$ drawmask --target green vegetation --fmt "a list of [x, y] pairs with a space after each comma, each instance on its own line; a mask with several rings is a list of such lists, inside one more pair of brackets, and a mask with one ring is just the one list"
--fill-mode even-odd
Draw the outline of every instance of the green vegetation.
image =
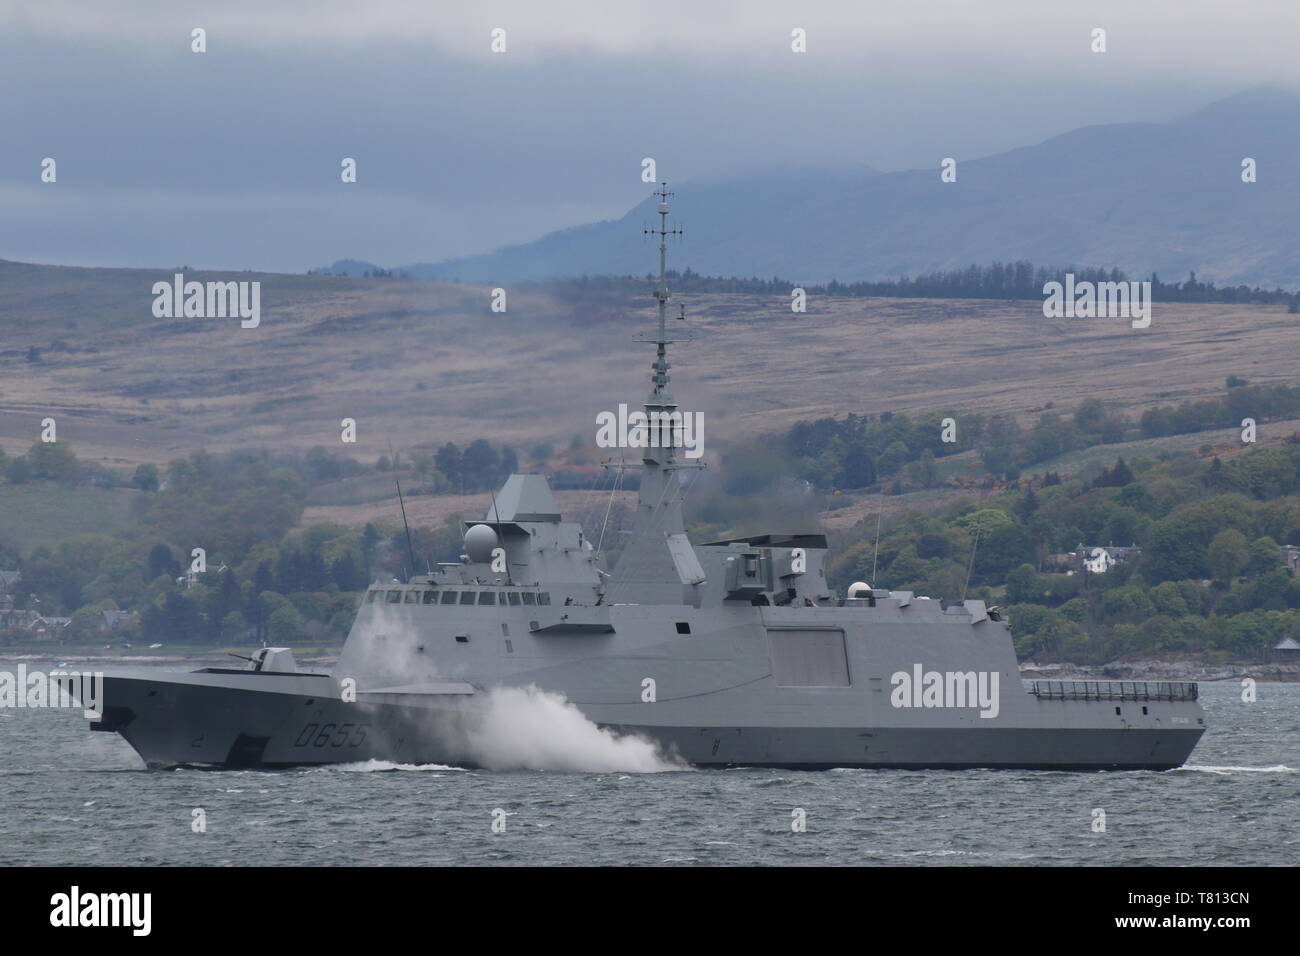
[[[410, 573], [406, 539], [399, 526], [368, 524], [361, 530], [322, 524], [295, 531], [311, 485], [360, 468], [354, 460], [333, 458], [317, 448], [300, 459], [260, 451], [216, 456], [201, 452], [171, 462], [164, 471], [141, 465], [130, 478], [80, 462], [66, 442], [35, 445], [26, 455], [9, 460], [0, 500], [22, 518], [0, 529], [0, 568], [22, 570], [22, 583], [13, 596], [16, 610], [38, 610], [45, 617], [72, 617], [62, 640], [78, 644], [97, 639], [104, 610], [135, 611], [134, 621], [113, 632], [110, 641], [198, 645], [341, 640], [349, 628], [357, 596], [373, 578], [388, 579]], [[411, 529], [418, 562], [447, 560], [459, 552], [460, 532], [449, 524], [436, 530]], [[204, 550], [205, 573], [190, 575], [196, 547]], [[0, 632], [0, 642], [29, 639], [23, 631]], [[98, 533], [71, 533], [74, 528], [98, 527]], [[111, 507], [118, 512], [107, 517], [93, 512]], [[101, 488], [105, 483], [135, 487]]]
[[[910, 512], [884, 522], [877, 553], [875, 517], [837, 535], [828, 574], [838, 589], [857, 579], [954, 602], [967, 595], [1008, 607], [1018, 654], [1039, 660], [1104, 661], [1123, 655], [1191, 654], [1248, 659], [1284, 636], [1300, 637], [1300, 581], [1285, 569], [1282, 545], [1300, 545], [1300, 437], [1208, 460], [1184, 452], [1014, 480], [993, 498], [951, 501], [935, 512]], [[6, 520], [0, 531], [0, 568], [22, 570], [15, 606], [73, 619], [62, 640], [229, 646], [260, 642], [319, 645], [339, 642], [349, 628], [358, 595], [370, 581], [404, 577], [412, 569], [400, 523], [298, 527], [309, 492], [365, 471], [404, 470], [412, 487], [446, 487], [454, 476], [468, 488], [500, 478], [514, 457], [477, 441], [462, 451], [453, 444], [384, 461], [370, 469], [317, 448], [298, 458], [257, 451], [217, 455], [202, 453], [121, 474], [81, 462], [63, 442], [40, 445], [15, 458], [0, 457], [6, 480], [0, 487]], [[916, 419], [886, 415], [801, 423], [777, 439], [731, 450], [719, 489], [692, 496], [698, 541], [731, 532], [744, 522], [763, 519], [761, 499], [773, 497], [779, 521], [809, 518], [838, 498], [824, 493], [845, 481], [882, 480], [885, 460], [913, 486], [931, 485], [941, 464], [939, 414]], [[1142, 428], [1086, 401], [1072, 414], [1016, 432], [995, 416], [965, 431], [966, 448], [984, 455], [1009, 448], [1008, 473], [1041, 454], [1045, 434], [1071, 448]], [[1137, 545], [1141, 551], [1103, 573], [1067, 573], [1057, 557], [1082, 545]], [[457, 556], [461, 529], [450, 520], [438, 529], [412, 528], [416, 569]], [[119, 630], [102, 633], [104, 610], [136, 612]], [[207, 571], [194, 574], [194, 548], [204, 548]], [[28, 633], [12, 628], [0, 641], [29, 640]], [[1223, 400], [1230, 403], [1249, 386], [1235, 383]]]
[[[1288, 419], [1300, 415], [1300, 387], [1250, 385], [1233, 375], [1223, 398], [1148, 409], [1135, 421], [1095, 399], [1083, 400], [1069, 415], [1047, 408], [1030, 428], [1023, 428], [1013, 416], [933, 412], [914, 420], [903, 414], [857, 415], [798, 422], [782, 435], [767, 437], [732, 449], [725, 459], [730, 493], [746, 494], [780, 474], [795, 475], [822, 491], [867, 488], [885, 480], [889, 491], [933, 487], [940, 479], [942, 459], [975, 449], [991, 487], [994, 479], [1017, 480], [1024, 468], [1053, 460], [1066, 453], [1143, 438], [1154, 438], [1239, 425], [1248, 416], [1259, 422]], [[952, 418], [955, 442], [943, 442], [943, 419]]]
[[[1293, 437], [1287, 443], [1204, 464], [1188, 456], [1115, 465], [1051, 484], [1033, 480], [986, 503], [964, 500], [935, 515], [909, 514], [885, 525], [876, 562], [876, 585], [958, 601], [970, 582], [967, 595], [1007, 606], [1019, 655], [1037, 659], [1103, 662], [1125, 654], [1204, 653], [1248, 658], [1285, 636], [1300, 637], [1300, 581], [1285, 570], [1281, 544], [1300, 544], [1300, 440]], [[1054, 567], [1052, 557], [1082, 545], [1139, 545], [1142, 553], [1102, 573], [1061, 573]], [[855, 579], [871, 580], [875, 525], [849, 533], [830, 570], [832, 583], [842, 588]]]

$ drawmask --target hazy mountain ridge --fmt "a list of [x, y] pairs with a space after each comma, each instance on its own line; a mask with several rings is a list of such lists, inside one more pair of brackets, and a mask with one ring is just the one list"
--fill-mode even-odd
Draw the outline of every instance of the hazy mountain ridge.
[[[1220, 284], [1300, 286], [1300, 263], [1284, 251], [1300, 226], [1300, 180], [1289, 174], [1294, 155], [1300, 155], [1300, 95], [1271, 88], [1247, 91], [1167, 123], [1127, 123], [1085, 127], [989, 157], [958, 160], [956, 183], [940, 182], [938, 155], [933, 168], [883, 173], [861, 167], [789, 170], [683, 183], [673, 209], [687, 229], [686, 242], [672, 251], [673, 264], [710, 275], [781, 275], [802, 282], [871, 280], [1000, 260], [1073, 262], [1171, 278], [1193, 271]], [[640, 231], [654, 222], [656, 200], [648, 198], [621, 218], [557, 231], [530, 243], [504, 247], [491, 254], [399, 267], [413, 277], [488, 282], [598, 274], [644, 274], [653, 264], [652, 245]], [[1242, 158], [1257, 160], [1258, 182], [1241, 182]]]

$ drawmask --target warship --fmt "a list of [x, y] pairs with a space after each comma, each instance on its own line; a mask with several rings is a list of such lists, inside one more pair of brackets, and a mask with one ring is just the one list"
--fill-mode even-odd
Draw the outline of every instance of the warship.
[[544, 475], [510, 475], [482, 521], [464, 521], [464, 555], [430, 573], [368, 587], [335, 668], [325, 673], [300, 669], [289, 648], [258, 648], [241, 668], [209, 667], [181, 674], [140, 668], [106, 674], [93, 730], [119, 733], [151, 767], [275, 768], [372, 760], [481, 767], [474, 739], [497, 694], [510, 687], [559, 694], [602, 730], [650, 739], [670, 758], [696, 767], [905, 768], [1169, 769], [1182, 765], [1205, 730], [1195, 682], [1022, 680], [1007, 621], [999, 609], [977, 599], [951, 603], [857, 581], [840, 594], [827, 583], [827, 538], [820, 532], [755, 534], [695, 544], [686, 533], [682, 514], [686, 471], [702, 466], [682, 453], [682, 413], [670, 389], [669, 333], [666, 260], [670, 192], [657, 190], [659, 263], [657, 331], [641, 339], [656, 345], [641, 431], [639, 491], [632, 525], [613, 571], [605, 566], [603, 529], [595, 545], [579, 523], [563, 518]]

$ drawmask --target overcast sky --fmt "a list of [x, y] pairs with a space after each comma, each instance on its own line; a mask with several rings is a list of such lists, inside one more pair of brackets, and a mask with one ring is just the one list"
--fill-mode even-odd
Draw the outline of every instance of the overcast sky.
[[[0, 0], [0, 258], [63, 264], [302, 271], [350, 256], [392, 266], [474, 253], [592, 220], [619, 216], [646, 195], [639, 161], [654, 156], [660, 177], [675, 182], [776, 164], [864, 164], [883, 170], [935, 166], [942, 157], [977, 158], [1090, 124], [1172, 118], [1248, 87], [1273, 82], [1300, 88], [1300, 3], [1241, 0], [1143, 0], [1139, 3], [937, 0], [774, 2], [531, 0], [516, 3], [358, 2]], [[339, 182], [343, 157], [358, 160], [358, 183]], [[56, 158], [58, 183], [40, 183], [42, 158]], [[207, 29], [207, 53], [189, 52], [194, 27]], [[1090, 32], [1107, 29], [1107, 53], [1090, 53]], [[791, 30], [807, 30], [807, 54], [791, 53]], [[490, 52], [491, 30], [506, 30], [506, 53]]]

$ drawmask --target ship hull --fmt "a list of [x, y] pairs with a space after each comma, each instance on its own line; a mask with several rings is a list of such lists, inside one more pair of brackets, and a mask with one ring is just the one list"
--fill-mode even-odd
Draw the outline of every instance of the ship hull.
[[[338, 684], [328, 675], [211, 673], [157, 675], [142, 673], [105, 676], [103, 715], [92, 728], [120, 733], [150, 769], [183, 766], [234, 769], [272, 769], [372, 761], [477, 767], [480, 759], [468, 741], [481, 718], [486, 695], [469, 693], [362, 693], [355, 703], [341, 700]], [[770, 767], [812, 770], [835, 768], [919, 769], [1166, 770], [1183, 764], [1204, 731], [1200, 726], [1097, 726], [1112, 715], [1108, 701], [1042, 702], [1042, 724], [1014, 727], [950, 726], [667, 726], [611, 719], [599, 704], [582, 708], [593, 722], [617, 733], [638, 735], [655, 741], [667, 757], [695, 767]], [[1190, 714], [1189, 705], [1160, 704]]]

